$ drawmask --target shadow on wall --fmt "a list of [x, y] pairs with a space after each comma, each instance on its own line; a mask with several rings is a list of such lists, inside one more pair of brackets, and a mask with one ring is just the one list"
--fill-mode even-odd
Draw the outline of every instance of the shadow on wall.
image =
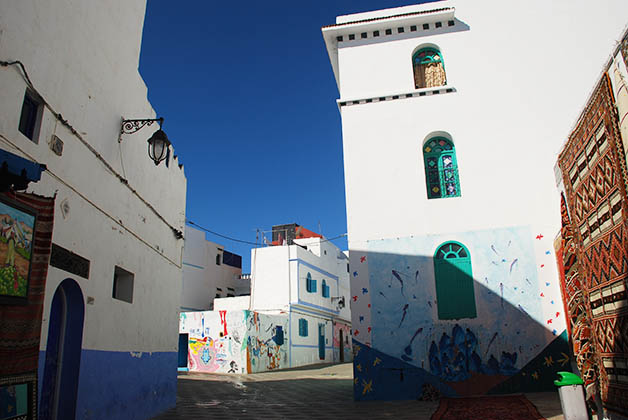
[[[556, 371], [571, 371], [570, 353], [558, 286], [545, 279], [532, 250], [517, 250], [516, 255], [495, 247], [487, 253], [476, 252], [472, 257], [468, 249], [458, 242], [449, 242], [433, 256], [410, 255], [376, 252], [364, 252], [358, 257], [368, 268], [361, 267], [362, 282], [352, 283], [354, 366], [354, 396], [356, 400], [437, 399], [441, 396], [460, 396], [528, 392], [555, 391]], [[352, 280], [358, 278], [358, 270], [352, 272]], [[366, 273], [368, 284], [363, 281]]]

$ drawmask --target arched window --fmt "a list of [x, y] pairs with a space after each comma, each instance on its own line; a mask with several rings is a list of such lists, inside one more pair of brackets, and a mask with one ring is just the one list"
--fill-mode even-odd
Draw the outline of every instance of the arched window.
[[443, 58], [441, 52], [435, 47], [421, 48], [415, 53], [414, 53], [412, 58], [415, 84], [415, 88], [425, 88], [443, 86], [446, 84], [446, 76]]
[[323, 280], [322, 283], [322, 295], [324, 298], [328, 298], [330, 295], [330, 289], [325, 280]]
[[476, 318], [477, 314], [474, 293], [474, 285], [470, 255], [465, 246], [460, 243], [451, 241], [443, 244], [439, 247], [434, 256], [434, 266], [438, 319], [449, 319]]
[[442, 137], [433, 137], [424, 144], [423, 149], [424, 162], [425, 168], [428, 199], [439, 198], [457, 197], [461, 195], [459, 181], [457, 162], [455, 148], [452, 142], [446, 138]]
[[311, 293], [315, 293], [317, 289], [316, 280], [312, 278], [311, 274], [309, 271], [306, 276], [306, 288], [307, 292]]

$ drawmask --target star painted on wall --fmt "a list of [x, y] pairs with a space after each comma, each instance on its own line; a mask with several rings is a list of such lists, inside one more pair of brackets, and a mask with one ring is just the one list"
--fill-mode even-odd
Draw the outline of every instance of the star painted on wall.
[[360, 258], [360, 262], [363, 263], [366, 261], [366, 256], [361, 256]]
[[362, 370], [361, 364], [358, 364], [354, 367], [356, 367], [356, 371], [357, 369], [360, 373]]
[[563, 352], [561, 352], [561, 354], [562, 358], [557, 360], [560, 364], [561, 362], [561, 366], [565, 366], [569, 361], [569, 356]]
[[354, 385], [357, 385], [358, 383], [358, 378], [354, 378]]
[[380, 359], [377, 357], [376, 357], [373, 363], [373, 367], [374, 366], [378, 365], [381, 361], [381, 359]]
[[531, 376], [536, 380], [540, 379], [539, 378], [539, 375], [537, 371], [534, 371]]
[[358, 272], [356, 271], [354, 271], [353, 274], [354, 277], [357, 277], [358, 276]]
[[540, 234], [536, 236], [536, 239], [541, 240], [544, 236], [541, 234]]
[[371, 379], [368, 383], [364, 380], [362, 380], [363, 385], [363, 389], [362, 394], [363, 395], [372, 391], [372, 381]]
[[547, 367], [552, 366], [554, 363], [552, 356], [550, 355], [551, 356], [546, 356], [544, 361], [544, 365]]
[[362, 292], [363, 294], [367, 294], [368, 293], [368, 289], [366, 288], [362, 288]]

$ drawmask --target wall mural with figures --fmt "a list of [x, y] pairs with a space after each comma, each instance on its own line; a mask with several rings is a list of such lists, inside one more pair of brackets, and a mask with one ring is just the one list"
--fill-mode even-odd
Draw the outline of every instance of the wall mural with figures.
[[482, 231], [369, 241], [363, 251], [351, 251], [352, 283], [352, 310], [355, 392], [356, 399], [436, 398], [440, 395], [463, 396], [461, 395], [552, 390], [556, 371], [570, 369], [563, 311], [551, 237], [536, 227], [512, 227]]
[[180, 334], [188, 334], [188, 367], [189, 371], [225, 373], [253, 373], [284, 368], [288, 367], [288, 338], [287, 333], [288, 315], [268, 315], [246, 310], [228, 311], [184, 312], [180, 314]]

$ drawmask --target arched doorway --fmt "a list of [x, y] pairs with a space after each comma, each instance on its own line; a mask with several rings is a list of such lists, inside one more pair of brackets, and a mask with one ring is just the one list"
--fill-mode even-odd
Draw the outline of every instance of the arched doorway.
[[440, 245], [434, 256], [434, 268], [438, 315], [438, 319], [451, 319], [476, 318], [477, 314], [474, 293], [474, 282], [472, 272], [470, 253], [464, 245], [458, 242], [452, 241]]
[[58, 287], [53, 297], [50, 311], [47, 344], [40, 407], [40, 418], [54, 420], [70, 420], [75, 418], [84, 318], [84, 306], [83, 295], [78, 284], [73, 279], [66, 279]]

